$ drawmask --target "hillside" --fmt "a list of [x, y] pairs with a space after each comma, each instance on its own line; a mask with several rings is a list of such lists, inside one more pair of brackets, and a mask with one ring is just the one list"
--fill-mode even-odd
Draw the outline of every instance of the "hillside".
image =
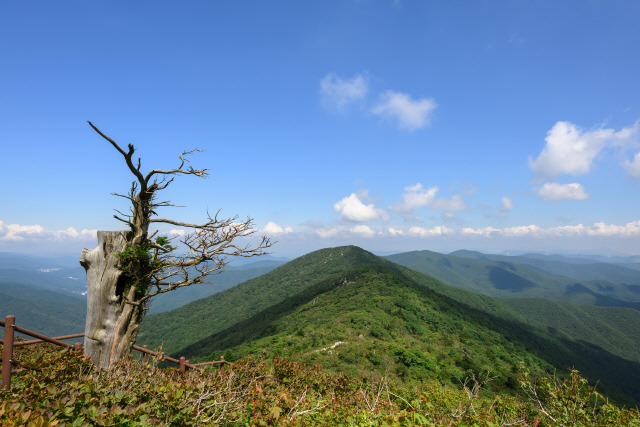
[[524, 299], [514, 298], [501, 300], [503, 303], [524, 316], [548, 327], [550, 334], [559, 331], [574, 339], [594, 344], [616, 355], [635, 362], [640, 362], [640, 349], [638, 345], [640, 341], [640, 311], [626, 308], [585, 306], [540, 299]]
[[4, 321], [5, 316], [11, 314], [15, 315], [17, 324], [25, 328], [51, 336], [58, 336], [85, 332], [86, 298], [72, 293], [58, 292], [22, 283], [0, 282], [0, 317]]
[[179, 354], [189, 354], [194, 359], [214, 359], [223, 353], [237, 357], [260, 353], [263, 348], [270, 354], [299, 361], [309, 365], [319, 364], [329, 371], [365, 378], [373, 372], [387, 376], [398, 383], [418, 385], [427, 378], [435, 379], [443, 383], [456, 384], [470, 372], [491, 372], [496, 379], [493, 385], [496, 389], [516, 389], [516, 371], [521, 361], [541, 372], [552, 366], [527, 352], [523, 346], [509, 340], [485, 321], [453, 301], [408, 279], [389, 267], [368, 264], [341, 273], [332, 278], [324, 280], [246, 320], [180, 350]]
[[[623, 284], [600, 280], [578, 281], [574, 278], [549, 273], [523, 265], [507, 262], [446, 255], [430, 251], [414, 251], [387, 256], [386, 259], [436, 278], [452, 286], [495, 297], [506, 298], [542, 298], [568, 302], [578, 304], [608, 307], [624, 307], [640, 309], [640, 294], [635, 284]], [[615, 266], [611, 268], [618, 268], [616, 277], [625, 277], [630, 280], [633, 276], [633, 270]], [[601, 266], [599, 274], [607, 277], [604, 270]], [[580, 264], [583, 267], [590, 264]], [[625, 274], [620, 273], [623, 269]]]
[[177, 289], [169, 293], [161, 294], [153, 298], [148, 314], [158, 313], [175, 309], [195, 300], [203, 298], [230, 288], [238, 284], [267, 273], [283, 263], [275, 261], [266, 261], [253, 263], [240, 267], [234, 267], [228, 266], [220, 273], [210, 278], [205, 283], [192, 285], [187, 287]]
[[[340, 349], [337, 354], [344, 354], [342, 359], [321, 361], [328, 368], [349, 372], [373, 365], [368, 355], [374, 354], [385, 362], [372, 357], [380, 366], [393, 365], [396, 377], [412, 379], [429, 369], [443, 381], [454, 381], [446, 373], [460, 369], [459, 363], [470, 363], [476, 368], [495, 363], [504, 372], [517, 369], [507, 355], [512, 354], [530, 361], [535, 367], [552, 366], [562, 369], [574, 366], [593, 379], [601, 379], [603, 383], [636, 400], [640, 397], [638, 386], [640, 370], [637, 363], [617, 356], [592, 343], [575, 340], [563, 332], [550, 333], [547, 326], [517, 313], [498, 300], [450, 286], [413, 270], [394, 264], [354, 246], [317, 251], [297, 259], [261, 277], [171, 312], [147, 317], [145, 334], [137, 341], [148, 343], [152, 323], [158, 340], [164, 331], [174, 336], [165, 336], [165, 352], [207, 359], [225, 352], [236, 357], [263, 349], [310, 363], [321, 357], [311, 354], [316, 350], [330, 347], [340, 341], [351, 342], [353, 346]], [[349, 286], [335, 287], [348, 274], [354, 274], [362, 268], [366, 270], [362, 280], [347, 280]], [[397, 295], [385, 296], [385, 282], [397, 284]], [[349, 295], [350, 288], [369, 289], [362, 298]], [[438, 337], [430, 344], [418, 342], [425, 336]], [[448, 332], [437, 336], [431, 327], [441, 327]], [[418, 348], [411, 356], [402, 356], [405, 349]], [[354, 345], [353, 335], [363, 337], [362, 344]], [[360, 327], [352, 325], [360, 317], [367, 319]], [[395, 301], [404, 301], [413, 308], [401, 308]], [[502, 380], [504, 385], [514, 378], [506, 374]], [[455, 359], [458, 353], [468, 358], [465, 362]], [[377, 275], [385, 278], [379, 282], [368, 280]], [[485, 346], [482, 342], [497, 342], [493, 348]], [[409, 332], [404, 324], [411, 324], [415, 331]], [[446, 347], [452, 354], [437, 352]], [[421, 315], [435, 319], [431, 324]], [[436, 299], [445, 305], [431, 305]], [[404, 363], [403, 358], [416, 361]]]
[[336, 249], [325, 249], [313, 252], [289, 262], [262, 276], [258, 277], [206, 298], [195, 301], [169, 312], [148, 315], [143, 320], [137, 342], [148, 344], [152, 349], [162, 344], [164, 351], [170, 353], [248, 318], [287, 298], [296, 294], [328, 276], [348, 270], [358, 265], [369, 263], [387, 262], [353, 245]]
[[460, 250], [451, 253], [452, 256], [489, 261], [495, 261], [523, 265], [549, 274], [565, 276], [578, 280], [611, 282], [640, 288], [640, 275], [637, 270], [620, 265], [583, 258], [572, 258], [556, 255], [527, 254], [519, 256], [512, 256], [485, 254], [476, 251]]

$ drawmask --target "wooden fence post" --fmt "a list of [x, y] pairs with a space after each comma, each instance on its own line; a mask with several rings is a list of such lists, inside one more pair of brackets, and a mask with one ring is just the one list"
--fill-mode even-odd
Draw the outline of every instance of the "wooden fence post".
[[79, 352], [83, 350], [83, 346], [81, 342], [76, 342], [74, 346], [74, 350], [75, 352]]
[[224, 357], [222, 354], [220, 361], [221, 361], [220, 366], [220, 374], [223, 375], [224, 375], [224, 370], [225, 362]]
[[[144, 364], [147, 364], [148, 360], [148, 354], [145, 352], [143, 352], [143, 355], [142, 360]], [[148, 349], [148, 345], [144, 345], [143, 347], [146, 351]]]
[[11, 363], [13, 356], [14, 329], [15, 319], [15, 315], [7, 315], [5, 319], [2, 363], [1, 388], [9, 391], [11, 383], [11, 375], [12, 365]]
[[179, 360], [180, 371], [183, 375], [185, 372], [185, 358], [183, 355]]

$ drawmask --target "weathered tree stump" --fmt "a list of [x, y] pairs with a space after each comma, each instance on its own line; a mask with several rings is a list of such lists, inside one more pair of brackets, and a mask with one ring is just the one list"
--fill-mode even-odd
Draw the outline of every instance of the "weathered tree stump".
[[133, 305], [125, 301], [133, 299], [127, 294], [136, 290], [132, 287], [127, 288], [127, 279], [120, 267], [120, 260], [114, 255], [126, 249], [128, 231], [98, 231], [98, 246], [94, 249], [83, 249], [80, 260], [87, 273], [87, 312], [84, 343], [84, 350], [91, 358], [92, 363], [104, 369], [109, 369], [114, 361], [127, 357], [135, 341], [139, 327], [139, 319], [142, 313], [139, 305]]

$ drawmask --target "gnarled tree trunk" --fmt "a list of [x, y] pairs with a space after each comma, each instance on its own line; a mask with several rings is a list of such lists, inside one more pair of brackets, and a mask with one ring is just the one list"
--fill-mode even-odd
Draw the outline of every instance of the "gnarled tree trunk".
[[128, 231], [98, 231], [98, 247], [94, 249], [83, 249], [80, 259], [81, 264], [87, 272], [87, 312], [84, 345], [86, 354], [90, 355], [92, 363], [108, 371], [113, 362], [127, 358], [136, 339], [142, 314], [142, 307], [138, 304], [126, 303], [133, 300], [135, 287], [127, 285], [128, 280], [120, 267], [120, 260], [113, 255], [120, 253], [126, 249]]
[[[237, 221], [237, 217], [220, 219], [217, 214], [213, 217], [207, 213], [208, 220], [201, 224], [195, 224], [157, 217], [156, 208], [174, 206], [168, 201], [158, 202], [155, 197], [157, 192], [167, 188], [176, 175], [193, 175], [204, 179], [208, 174], [206, 169], [199, 170], [187, 165], [187, 156], [199, 150], [185, 151], [179, 157], [180, 163], [177, 168], [167, 170], [153, 169], [145, 175], [141, 172], [141, 160], [134, 161], [135, 147], [129, 143], [127, 152], [90, 122], [93, 129], [106, 140], [124, 157], [126, 165], [135, 178], [128, 194], [112, 193], [131, 202], [129, 215], [118, 211], [114, 218], [128, 225], [130, 229], [126, 231], [98, 231], [98, 248], [92, 250], [84, 249], [81, 255], [80, 262], [87, 272], [87, 314], [85, 330], [85, 350], [94, 364], [104, 369], [110, 369], [116, 361], [128, 358], [137, 336], [146, 304], [156, 295], [194, 284], [203, 283], [206, 277], [220, 273], [227, 264], [228, 256], [251, 257], [265, 254], [264, 250], [273, 244], [265, 235], [257, 245], [239, 246], [235, 239], [250, 236], [256, 232], [249, 217], [246, 221]], [[186, 228], [192, 230], [177, 240], [183, 245], [185, 251], [181, 254], [171, 253], [178, 248], [172, 244], [169, 236], [156, 236], [158, 229], [149, 234], [149, 226], [156, 223]]]

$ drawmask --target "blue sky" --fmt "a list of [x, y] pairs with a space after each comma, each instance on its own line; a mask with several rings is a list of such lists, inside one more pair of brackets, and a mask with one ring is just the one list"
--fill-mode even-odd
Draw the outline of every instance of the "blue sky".
[[193, 166], [210, 169], [210, 178], [180, 177], [165, 193], [165, 198], [187, 207], [166, 209], [160, 216], [195, 222], [203, 220], [207, 209], [254, 219], [256, 228], [278, 240], [273, 255], [293, 256], [324, 247], [353, 243], [378, 253], [419, 249], [450, 251], [463, 248], [492, 252], [513, 251], [640, 253], [640, 83], [640, 3], [628, 1], [460, 1], [342, 1], [312, 2], [3, 2], [0, 6], [0, 141], [2, 164], [0, 171], [0, 251], [78, 253], [82, 247], [95, 247], [95, 229], [120, 229], [112, 210], [127, 208], [112, 192], [127, 192], [131, 178], [120, 156], [85, 123], [88, 119], [121, 144], [134, 143], [146, 169], [176, 167], [178, 153], [197, 147], [207, 151], [191, 156]]

